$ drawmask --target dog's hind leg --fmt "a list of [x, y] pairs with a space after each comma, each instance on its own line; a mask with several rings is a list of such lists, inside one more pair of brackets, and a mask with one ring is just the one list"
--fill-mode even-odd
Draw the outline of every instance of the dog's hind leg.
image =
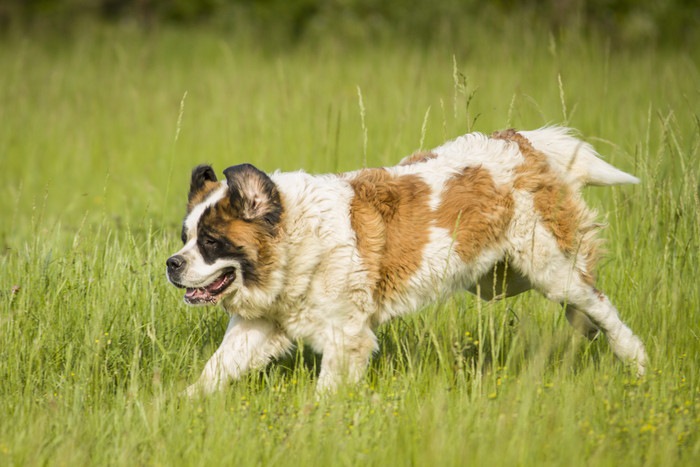
[[565, 310], [565, 316], [572, 327], [590, 340], [594, 339], [600, 334], [600, 330], [585, 313], [580, 311], [572, 305], [566, 303]]
[[555, 241], [546, 235], [538, 235], [537, 239], [540, 244], [535, 247], [520, 249], [520, 254], [513, 256], [514, 265], [529, 279], [535, 289], [539, 291], [548, 298], [565, 306], [567, 310], [567, 317], [574, 327], [590, 336], [599, 330], [605, 334], [615, 355], [624, 362], [635, 365], [638, 375], [644, 375], [647, 359], [644, 347], [640, 339], [622, 322], [616, 309], [605, 294], [597, 289], [587, 280], [581, 269], [582, 265], [571, 264], [576, 261], [557, 248]]
[[564, 296], [559, 292], [545, 292], [549, 298], [565, 303], [567, 308], [567, 318], [575, 325], [588, 330], [589, 336], [596, 333], [599, 328], [606, 336], [615, 355], [624, 362], [634, 364], [639, 376], [644, 375], [647, 359], [642, 341], [621, 321], [617, 310], [604, 293], [579, 280], [573, 279]]
[[[480, 278], [476, 284], [467, 290], [485, 301], [498, 300], [514, 296], [532, 289], [532, 285], [529, 280], [512, 267], [508, 268], [508, 261], [503, 261], [498, 263], [490, 270]], [[578, 310], [574, 306], [566, 304], [565, 309], [565, 314], [567, 319], [572, 326], [583, 335], [591, 340], [599, 335], [600, 329], [590, 320], [586, 314]]]
[[187, 389], [187, 395], [192, 396], [202, 393], [206, 394], [221, 389], [232, 380], [240, 378], [241, 375], [250, 370], [262, 368], [273, 359], [286, 353], [292, 347], [292, 343], [286, 334], [273, 322], [263, 319], [245, 320], [235, 315], [231, 318], [223, 340], [220, 346], [207, 363], [198, 381]]

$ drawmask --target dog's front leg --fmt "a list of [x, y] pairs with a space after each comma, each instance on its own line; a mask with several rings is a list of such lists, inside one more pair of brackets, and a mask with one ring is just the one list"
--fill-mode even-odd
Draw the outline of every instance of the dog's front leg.
[[336, 329], [331, 332], [331, 337], [324, 347], [320, 374], [317, 386], [317, 393], [323, 393], [335, 391], [341, 383], [353, 384], [358, 382], [363, 376], [372, 353], [377, 348], [376, 337], [370, 329], [366, 328], [357, 333], [347, 333]]
[[200, 393], [207, 394], [222, 388], [229, 382], [238, 378], [247, 371], [263, 367], [271, 360], [284, 354], [291, 348], [292, 342], [278, 325], [268, 320], [262, 319], [245, 320], [234, 314], [229, 323], [223, 340], [220, 346], [207, 363], [198, 381], [187, 389], [187, 396], [193, 396]]

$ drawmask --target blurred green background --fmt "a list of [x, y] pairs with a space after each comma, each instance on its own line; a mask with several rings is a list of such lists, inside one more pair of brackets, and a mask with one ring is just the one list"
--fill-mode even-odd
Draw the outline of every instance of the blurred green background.
[[324, 40], [329, 33], [344, 40], [374, 39], [392, 36], [411, 42], [426, 42], [464, 39], [469, 37], [465, 27], [475, 20], [493, 22], [496, 29], [501, 17], [520, 17], [524, 22], [536, 18], [539, 23], [554, 31], [565, 29], [585, 30], [604, 35], [621, 46], [659, 44], [674, 46], [692, 46], [698, 39], [698, 24], [700, 20], [700, 3], [694, 0], [499, 0], [492, 1], [468, 0], [385, 0], [381, 1], [365, 0], [3, 0], [0, 4], [0, 27], [9, 30], [42, 27], [69, 29], [82, 19], [97, 19], [112, 22], [134, 22], [149, 30], [165, 23], [174, 23], [186, 25], [201, 24], [265, 38], [266, 43], [278, 46], [293, 44], [305, 39]]

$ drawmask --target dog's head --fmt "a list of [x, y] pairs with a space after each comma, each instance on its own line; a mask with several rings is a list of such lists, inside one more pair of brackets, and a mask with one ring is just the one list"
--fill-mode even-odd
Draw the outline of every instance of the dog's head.
[[263, 172], [248, 163], [227, 168], [224, 172], [226, 180], [219, 183], [211, 166], [201, 165], [193, 169], [189, 192], [187, 213], [183, 222], [182, 233], [183, 248], [166, 261], [168, 279], [175, 286], [186, 289], [185, 302], [194, 305], [215, 304], [225, 297], [244, 287], [259, 285], [270, 266], [270, 252], [271, 246], [278, 234], [282, 211], [280, 195], [273, 181]]

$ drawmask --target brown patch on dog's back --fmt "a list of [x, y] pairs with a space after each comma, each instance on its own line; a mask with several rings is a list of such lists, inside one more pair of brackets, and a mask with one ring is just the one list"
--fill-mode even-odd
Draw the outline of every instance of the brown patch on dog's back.
[[358, 250], [362, 258], [371, 286], [375, 302], [382, 303], [390, 299], [404, 288], [407, 280], [419, 267], [422, 260], [423, 250], [429, 239], [429, 228], [432, 216], [429, 205], [430, 187], [416, 175], [394, 176], [383, 169], [364, 169], [349, 181], [355, 194], [350, 207], [351, 225], [356, 234]]
[[481, 167], [468, 167], [461, 173], [447, 181], [442, 196], [441, 202], [436, 212], [436, 225], [449, 231], [455, 240], [455, 250], [464, 262], [473, 261], [483, 249], [496, 244], [502, 239], [514, 212], [514, 206], [512, 197], [506, 188], [497, 186], [487, 170]]
[[411, 165], [426, 162], [439, 156], [433, 152], [429, 151], [419, 151], [403, 159], [398, 165], [400, 166], [404, 166]]
[[545, 155], [535, 149], [527, 139], [512, 129], [495, 133], [491, 136], [496, 139], [502, 139], [516, 143], [526, 162], [517, 168], [513, 187], [533, 194], [535, 208], [540, 215], [545, 226], [554, 236], [561, 250], [569, 253], [573, 252], [576, 246], [576, 235], [579, 225], [579, 203], [573, 198], [570, 188], [564, 183], [560, 179], [550, 166]]
[[591, 285], [594, 281], [593, 273], [598, 257], [598, 241], [594, 239], [593, 231], [597, 229], [597, 225], [593, 222], [593, 215], [578, 198], [571, 189], [550, 166], [545, 155], [533, 147], [529, 140], [513, 129], [493, 133], [491, 138], [511, 141], [517, 144], [525, 162], [516, 169], [514, 188], [532, 193], [534, 205], [544, 225], [553, 235], [560, 249], [568, 255], [583, 254], [586, 259], [586, 271], [579, 271], [583, 280]]

